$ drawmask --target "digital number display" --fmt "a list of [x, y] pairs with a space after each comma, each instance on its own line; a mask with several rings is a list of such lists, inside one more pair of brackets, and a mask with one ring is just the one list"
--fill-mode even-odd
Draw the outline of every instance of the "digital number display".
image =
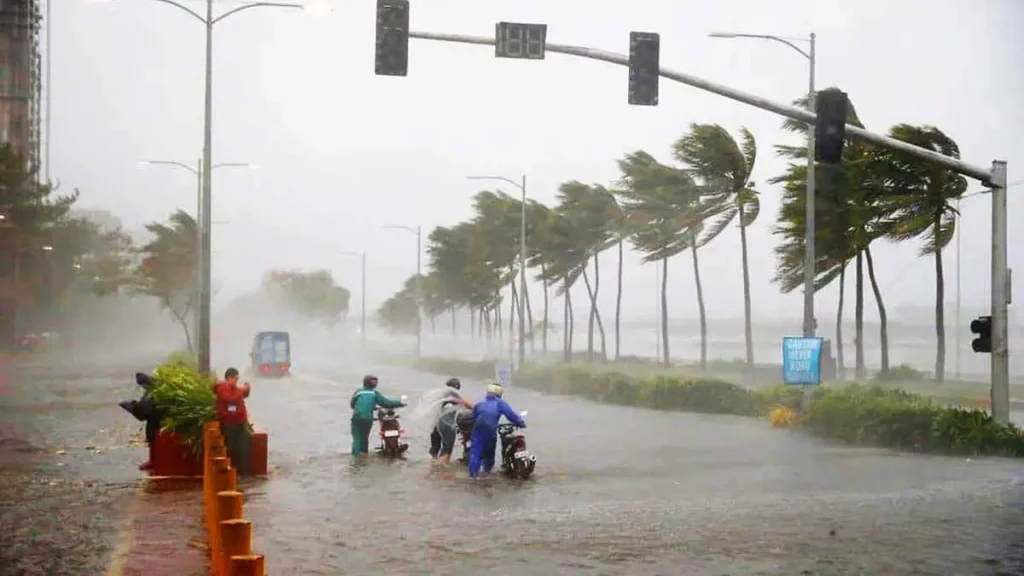
[[532, 59], [544, 59], [547, 28], [547, 24], [539, 24], [504, 22], [498, 22], [496, 26], [495, 49], [495, 56], [499, 58]]

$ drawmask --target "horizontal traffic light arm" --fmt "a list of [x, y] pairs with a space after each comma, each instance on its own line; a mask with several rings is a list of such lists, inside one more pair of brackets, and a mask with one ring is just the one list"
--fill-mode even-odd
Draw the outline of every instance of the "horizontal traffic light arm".
[[[904, 152], [918, 158], [936, 163], [955, 172], [978, 180], [985, 184], [990, 184], [994, 177], [991, 169], [978, 166], [880, 134], [875, 133], [847, 124], [845, 128], [846, 135], [853, 139], [869, 142], [889, 149]], [[815, 125], [816, 115], [806, 110], [792, 106], [775, 102], [699, 78], [695, 76], [661, 67], [660, 76], [795, 120]], [[629, 67], [629, 56], [602, 50], [584, 47], [546, 43], [545, 50], [550, 52], [571, 55]], [[438, 33], [409, 31], [409, 37], [436, 41], [491, 46], [495, 45], [495, 38]]]

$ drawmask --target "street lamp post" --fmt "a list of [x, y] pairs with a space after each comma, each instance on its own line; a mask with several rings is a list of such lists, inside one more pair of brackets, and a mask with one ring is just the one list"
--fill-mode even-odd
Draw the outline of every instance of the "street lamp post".
[[407, 231], [416, 235], [417, 241], [417, 249], [416, 268], [417, 284], [416, 297], [417, 303], [416, 326], [416, 355], [418, 359], [421, 355], [422, 347], [422, 285], [421, 262], [422, 249], [421, 246], [421, 237], [422, 227], [418, 225], [415, 229], [409, 226], [395, 225], [390, 226], [383, 226], [382, 229], [394, 229]]
[[[164, 160], [142, 160], [138, 162], [139, 166], [159, 165], [176, 167], [184, 169], [194, 174], [197, 179], [197, 200], [196, 217], [198, 238], [197, 239], [197, 246], [202, 244], [203, 216], [203, 177], [203, 160], [199, 159], [195, 168], [181, 162]], [[203, 287], [203, 266], [197, 257], [196, 266], [196, 305], [194, 309], [194, 322], [193, 333], [198, 335], [202, 322], [199, 303], [202, 299]], [[227, 162], [213, 165], [211, 171], [218, 168], [231, 167], [240, 167], [252, 169], [260, 168], [257, 164], [240, 162]]]
[[[203, 156], [201, 173], [202, 191], [200, 233], [201, 238], [200, 245], [201, 289], [198, 314], [200, 319], [198, 335], [198, 366], [200, 373], [207, 374], [210, 368], [211, 302], [211, 240], [210, 231], [212, 148], [212, 91], [213, 69], [212, 62], [214, 26], [229, 17], [250, 9], [265, 7], [300, 9], [311, 7], [304, 4], [280, 2], [251, 2], [237, 6], [215, 17], [213, 13], [213, 0], [206, 0], [205, 17], [185, 5], [174, 0], [150, 0], [178, 8], [201, 22], [205, 28], [205, 86]], [[328, 10], [322, 5], [315, 5], [323, 11]]]
[[[815, 240], [815, 193], [814, 126], [810, 125], [807, 134], [807, 166], [805, 212], [805, 242], [803, 336], [814, 337], [816, 328], [814, 304], [816, 265]], [[710, 38], [750, 38], [774, 41], [788, 46], [806, 58], [809, 63], [808, 96], [808, 109], [812, 114], [816, 111], [815, 100], [816, 34], [812, 32], [806, 40], [809, 44], [809, 50], [805, 51], [788, 39], [782, 37], [770, 35], [730, 33], [711, 33]]]
[[521, 211], [519, 261], [519, 277], [520, 281], [518, 305], [519, 319], [519, 335], [518, 356], [519, 366], [522, 367], [525, 359], [525, 310], [526, 276], [525, 256], [526, 252], [526, 174], [521, 176], [521, 184], [501, 176], [467, 176], [468, 180], [495, 180], [505, 182], [519, 189], [521, 193]]
[[360, 252], [344, 251], [340, 254], [351, 256], [359, 256], [361, 259], [361, 339], [363, 347], [365, 348], [367, 336], [366, 335], [366, 298], [367, 294], [366, 289], [366, 251]]

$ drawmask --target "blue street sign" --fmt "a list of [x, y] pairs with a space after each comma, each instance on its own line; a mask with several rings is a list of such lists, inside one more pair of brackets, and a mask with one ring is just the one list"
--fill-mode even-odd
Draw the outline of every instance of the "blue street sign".
[[782, 344], [783, 379], [786, 385], [810, 386], [821, 385], [821, 355], [823, 344], [823, 338], [815, 337], [810, 338], [802, 337], [784, 337]]
[[504, 387], [509, 386], [512, 382], [512, 368], [510, 364], [500, 363], [495, 363], [495, 377], [499, 384]]

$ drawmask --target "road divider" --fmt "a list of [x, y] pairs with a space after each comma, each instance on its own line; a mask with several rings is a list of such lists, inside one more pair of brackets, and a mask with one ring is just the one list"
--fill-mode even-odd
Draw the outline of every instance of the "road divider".
[[[243, 493], [237, 490], [237, 471], [230, 465], [219, 423], [207, 422], [203, 430], [203, 507], [210, 559], [210, 573], [216, 576], [265, 576], [264, 556], [252, 552], [252, 523], [243, 518]], [[266, 443], [264, 434], [263, 449], [265, 454]]]

